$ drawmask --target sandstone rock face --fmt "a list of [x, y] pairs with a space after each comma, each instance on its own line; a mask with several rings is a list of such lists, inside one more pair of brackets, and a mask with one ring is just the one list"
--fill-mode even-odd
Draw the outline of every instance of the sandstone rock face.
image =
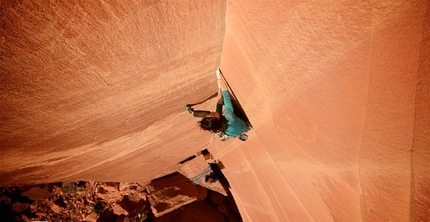
[[39, 183], [57, 181], [70, 181], [89, 179], [99, 181], [134, 181], [147, 182], [171, 168], [188, 156], [202, 149], [210, 137], [196, 127], [196, 121], [184, 112], [184, 104], [197, 102], [216, 92], [216, 82], [212, 74], [219, 63], [225, 24], [225, 2], [212, 0], [160, 1], [93, 1], [89, 2], [17, 1], [1, 2], [0, 55], [0, 157], [1, 165], [0, 174], [2, 186], [26, 183]]
[[[247, 221], [423, 221], [429, 218], [430, 122], [430, 60], [430, 5], [426, 0], [366, 1], [254, 1], [248, 0], [230, 1], [199, 0], [167, 1], [90, 1], [86, 2], [32, 1], [11, 1], [0, 2], [1, 27], [0, 33], [0, 182], [3, 186], [16, 184], [82, 180], [147, 182], [172, 170], [177, 163], [207, 146], [215, 158], [222, 161], [242, 218]], [[196, 127], [196, 121], [183, 111], [183, 104], [197, 102], [213, 94], [217, 90], [213, 71], [219, 64], [254, 127], [248, 134], [248, 141], [208, 142], [210, 137]], [[216, 101], [211, 101], [198, 107], [211, 110]], [[95, 221], [97, 215], [86, 219]]]
[[422, 221], [430, 219], [430, 201], [429, 197], [430, 177], [426, 172], [430, 167], [430, 98], [429, 55], [430, 7], [428, 1], [334, 1], [321, 3], [321, 1], [244, 1], [231, 1], [228, 6], [226, 16], [226, 32], [221, 59], [221, 69], [247, 113], [254, 127], [245, 143], [235, 140], [224, 143], [215, 143], [207, 149], [226, 166], [224, 172], [228, 179], [243, 219], [247, 221]]

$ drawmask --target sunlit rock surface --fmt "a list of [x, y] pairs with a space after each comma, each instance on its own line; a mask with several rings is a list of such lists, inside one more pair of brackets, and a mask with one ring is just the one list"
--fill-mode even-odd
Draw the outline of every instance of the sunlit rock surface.
[[329, 2], [313, 1], [273, 1], [269, 4], [263, 1], [245, 1], [230, 1], [226, 15], [226, 31], [221, 58], [221, 67], [247, 113], [254, 127], [246, 143], [236, 140], [224, 144], [216, 143], [208, 149], [216, 158], [222, 159], [225, 166], [224, 173], [228, 178], [243, 219], [249, 221], [425, 221], [430, 218], [430, 204], [429, 195], [430, 177], [427, 172], [430, 167], [430, 79], [429, 34], [430, 18], [429, 1], [333, 1]]
[[[429, 218], [430, 154], [429, 5], [428, 1], [281, 1], [162, 1], [99, 2], [81, 3], [49, 1], [6, 1], [1, 3], [0, 56], [0, 164], [1, 185], [79, 180], [116, 181], [146, 181], [171, 172], [177, 163], [207, 146], [215, 158], [222, 160], [240, 212], [245, 221], [423, 221]], [[254, 127], [246, 143], [236, 139], [225, 143], [215, 140], [209, 143], [210, 135], [198, 129], [194, 118], [184, 112], [183, 105], [200, 101], [216, 92], [214, 69], [220, 66]], [[204, 109], [213, 108], [215, 100], [198, 107]]]
[[225, 2], [213, 1], [110, 1], [70, 2], [42, 1], [6, 1], [1, 3], [0, 93], [1, 161], [1, 181], [3, 185], [89, 179], [99, 181], [135, 181], [148, 182], [155, 177], [171, 173], [171, 168], [184, 159], [202, 149], [211, 136], [196, 128], [197, 121], [184, 112], [184, 104], [197, 102], [216, 92], [216, 81], [213, 72], [219, 64], [225, 25]]

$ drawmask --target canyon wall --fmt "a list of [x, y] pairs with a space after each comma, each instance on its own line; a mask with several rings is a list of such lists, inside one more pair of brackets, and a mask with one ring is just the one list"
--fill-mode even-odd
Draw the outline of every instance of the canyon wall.
[[224, 171], [230, 183], [244, 221], [428, 221], [430, 203], [429, 196], [430, 178], [428, 174], [430, 154], [429, 109], [430, 105], [429, 58], [429, 1], [274, 1], [229, 1], [226, 16], [226, 31], [221, 59], [221, 68], [254, 126], [246, 143], [236, 140], [225, 143], [214, 143], [208, 150], [225, 164]]
[[[2, 186], [18, 184], [82, 180], [148, 182], [152, 179], [172, 172], [177, 163], [206, 147], [226, 167], [222, 170], [228, 179], [242, 218], [246, 221], [418, 221], [428, 220], [430, 177], [425, 173], [430, 167], [430, 119], [429, 2], [424, 0], [408, 1], [249, 1], [171, 1], [96, 1], [89, 3], [62, 3], [55, 1], [7, 1], [0, 3], [1, 20], [0, 39], [0, 182]], [[198, 129], [194, 118], [184, 112], [184, 104], [201, 101], [216, 92], [215, 69], [219, 65], [254, 127], [246, 143], [236, 139], [223, 143]], [[212, 109], [216, 101], [212, 100], [196, 108]]]
[[42, 1], [5, 1], [1, 3], [0, 64], [0, 122], [1, 170], [1, 185], [75, 180], [120, 181], [148, 182], [155, 177], [169, 173], [176, 164], [204, 148], [210, 136], [197, 128], [197, 120], [185, 113], [184, 104], [199, 102], [217, 91], [214, 71], [219, 64], [225, 25], [225, 2], [215, 1], [110, 1], [72, 2]]

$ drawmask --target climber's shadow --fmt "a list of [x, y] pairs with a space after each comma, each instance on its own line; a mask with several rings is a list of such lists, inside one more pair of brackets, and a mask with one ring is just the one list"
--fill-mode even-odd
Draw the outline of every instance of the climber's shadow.
[[229, 189], [231, 188], [229, 183], [227, 179], [222, 172], [223, 171], [221, 170], [225, 168], [221, 161], [216, 162], [218, 163], [211, 163], [210, 165], [211, 169], [218, 177], [218, 179], [219, 181], [226, 191], [226, 192], [230, 192]]

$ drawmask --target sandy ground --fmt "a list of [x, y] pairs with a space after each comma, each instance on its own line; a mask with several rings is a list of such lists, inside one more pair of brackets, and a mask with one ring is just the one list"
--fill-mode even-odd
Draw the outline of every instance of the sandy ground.
[[[213, 72], [219, 64], [254, 126], [246, 143], [236, 140], [225, 143], [213, 140], [208, 150], [225, 165], [224, 171], [229, 181], [243, 219], [249, 221], [421, 221], [430, 218], [429, 179], [426, 169], [430, 168], [430, 125], [429, 34], [430, 17], [428, 1], [287, 1], [164, 1], [97, 2], [85, 3], [61, 3], [53, 1], [9, 1], [1, 3], [0, 56], [0, 179], [1, 185], [81, 180], [145, 182], [170, 172], [177, 163], [207, 146], [210, 136], [196, 128], [196, 120], [183, 111], [184, 104], [198, 102], [217, 91]], [[198, 108], [212, 107], [215, 102], [211, 101]]]

